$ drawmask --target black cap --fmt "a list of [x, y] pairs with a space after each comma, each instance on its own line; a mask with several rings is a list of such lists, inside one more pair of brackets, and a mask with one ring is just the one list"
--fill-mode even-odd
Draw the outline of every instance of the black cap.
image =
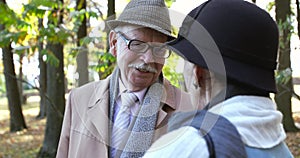
[[277, 92], [276, 88], [274, 72], [276, 65], [279, 35], [276, 23], [268, 13], [254, 4], [241, 0], [210, 0], [193, 9], [186, 17], [180, 29], [178, 37], [176, 40], [170, 42], [169, 45], [177, 53], [196, 65], [206, 68], [213, 72], [222, 74], [225, 72], [228, 78], [257, 88], [269, 92]]

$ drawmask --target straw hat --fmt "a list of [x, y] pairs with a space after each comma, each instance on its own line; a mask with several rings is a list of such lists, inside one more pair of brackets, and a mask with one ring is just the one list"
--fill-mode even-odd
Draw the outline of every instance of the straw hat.
[[[274, 75], [274, 71], [276, 68], [276, 64], [279, 36], [277, 24], [267, 12], [253, 4], [242, 0], [209, 0], [196, 8], [190, 12], [183, 23], [179, 33], [179, 37], [174, 41], [169, 44], [177, 53], [183, 56], [191, 62], [204, 68], [209, 68], [208, 58], [214, 58], [218, 52], [209, 51], [207, 48], [211, 48], [211, 43], [206, 43], [205, 38], [201, 32], [208, 32], [216, 44], [224, 63], [226, 75], [228, 78], [268, 92], [276, 92], [276, 88]], [[209, 70], [220, 74], [222, 69], [216, 69], [216, 65], [221, 65], [215, 62]]]
[[166, 35], [169, 36], [169, 40], [174, 38], [171, 34], [171, 25], [168, 8], [166, 6], [164, 0], [131, 0], [120, 15], [116, 20], [109, 20], [108, 19], [107, 24], [110, 29], [113, 29], [120, 25], [129, 24], [131, 24], [149, 28], [153, 29]]

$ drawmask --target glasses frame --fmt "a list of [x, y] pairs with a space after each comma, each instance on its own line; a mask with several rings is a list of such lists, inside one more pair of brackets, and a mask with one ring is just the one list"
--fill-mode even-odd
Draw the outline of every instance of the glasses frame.
[[[118, 31], [116, 33], [120, 35], [120, 36], [124, 41], [126, 44], [128, 49], [136, 53], [140, 54], [145, 53], [150, 49], [152, 50], [152, 55], [153, 55], [158, 58], [162, 58], [166, 59], [167, 58], [171, 55], [171, 51], [166, 48], [168, 48], [166, 44], [162, 44], [161, 46], [157, 47], [158, 46], [153, 46], [144, 41], [139, 40], [135, 39], [130, 39], [126, 38], [124, 34], [122, 32]], [[141, 44], [145, 44], [147, 46], [144, 51], [140, 51], [132, 50], [130, 47], [132, 42], [140, 42]], [[154, 51], [155, 48], [164, 48], [162, 47], [167, 47], [163, 49], [166, 49], [165, 54], [167, 55], [161, 56], [157, 55], [157, 51]]]

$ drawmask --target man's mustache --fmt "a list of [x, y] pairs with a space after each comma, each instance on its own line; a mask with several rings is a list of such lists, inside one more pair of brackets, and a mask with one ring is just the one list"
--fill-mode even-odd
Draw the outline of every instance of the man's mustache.
[[129, 64], [128, 67], [130, 68], [134, 68], [140, 71], [145, 72], [157, 73], [158, 72], [157, 69], [148, 64], [144, 63], [138, 63], [134, 64]]

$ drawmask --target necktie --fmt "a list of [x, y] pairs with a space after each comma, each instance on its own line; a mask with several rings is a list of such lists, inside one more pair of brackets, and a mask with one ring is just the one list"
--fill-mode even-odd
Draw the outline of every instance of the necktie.
[[131, 93], [126, 93], [126, 92], [121, 94], [121, 99], [122, 105], [121, 105], [118, 113], [115, 119], [112, 134], [112, 139], [111, 143], [112, 147], [112, 153], [111, 151], [112, 157], [115, 157], [116, 152], [118, 149], [122, 149], [125, 144], [123, 143], [127, 142], [125, 140], [128, 133], [127, 129], [129, 125], [130, 121], [131, 114], [130, 113], [130, 107], [135, 104], [136, 100], [137, 102], [137, 97], [135, 94]]

